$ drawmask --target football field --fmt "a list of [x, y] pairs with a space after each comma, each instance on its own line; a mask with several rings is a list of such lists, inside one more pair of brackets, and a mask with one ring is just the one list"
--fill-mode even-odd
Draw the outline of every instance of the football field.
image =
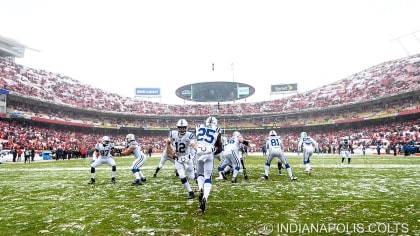
[[[142, 170], [148, 180], [141, 186], [130, 186], [134, 178], [130, 169], [133, 157], [115, 157], [117, 165], [117, 184], [111, 184], [111, 168], [105, 164], [98, 167], [96, 173], [96, 183], [92, 186], [87, 184], [90, 178], [90, 159], [55, 161], [39, 161], [28, 164], [7, 162], [0, 165], [0, 235], [304, 235], [420, 235], [420, 157], [353, 155], [351, 167], [340, 167], [341, 158], [337, 155], [315, 155], [311, 158], [312, 174], [307, 176], [302, 163], [302, 158], [296, 154], [290, 154], [286, 156], [298, 181], [290, 181], [285, 171], [283, 175], [278, 174], [276, 160], [273, 160], [268, 181], [261, 179], [264, 171], [265, 156], [247, 156], [245, 160], [249, 180], [245, 181], [241, 173], [238, 176], [238, 184], [227, 181], [216, 181], [216, 168], [219, 161], [215, 159], [215, 168], [212, 188], [205, 213], [201, 214], [197, 197], [192, 200], [187, 200], [188, 194], [174, 173], [173, 163], [167, 162], [156, 178], [151, 178], [161, 157], [149, 158]], [[195, 180], [190, 181], [193, 190], [197, 190]]]

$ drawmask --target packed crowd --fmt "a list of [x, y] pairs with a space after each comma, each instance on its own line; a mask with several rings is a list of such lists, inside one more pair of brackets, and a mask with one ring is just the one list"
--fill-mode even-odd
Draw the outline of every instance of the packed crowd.
[[126, 97], [90, 86], [67, 76], [42, 70], [38, 70], [20, 65], [0, 57], [0, 83], [3, 88], [15, 93], [36, 98], [42, 98], [42, 100], [87, 109], [138, 114], [164, 115], [168, 114], [181, 116], [186, 115], [207, 115], [216, 113], [220, 115], [239, 114], [247, 114], [281, 112], [292, 112], [307, 109], [315, 109], [333, 105], [354, 103], [386, 97], [395, 94], [416, 90], [420, 89], [420, 54], [409, 57], [383, 63], [350, 76], [330, 85], [326, 85], [308, 92], [296, 94], [286, 98], [252, 103], [222, 104], [216, 107], [208, 104], [176, 105], [157, 103]]
[[[3, 89], [7, 89], [12, 93], [39, 99], [44, 102], [51, 102], [86, 109], [136, 114], [159, 115], [206, 115], [216, 113], [220, 115], [229, 114], [250, 114], [283, 113], [323, 108], [333, 105], [343, 105], [381, 98], [410, 91], [416, 91], [420, 89], [420, 54], [402, 59], [386, 62], [350, 76], [332, 84], [307, 92], [294, 95], [286, 98], [254, 103], [223, 104], [216, 106], [208, 104], [180, 105], [172, 105], [139, 100], [122, 96], [95, 88], [67, 76], [42, 70], [37, 70], [20, 65], [0, 57], [0, 83]], [[12, 148], [42, 150], [55, 150], [62, 149], [68, 153], [92, 150], [103, 134], [89, 132], [51, 129], [40, 126], [26, 124], [22, 121], [3, 119], [0, 123], [0, 140], [5, 149]], [[321, 151], [333, 153], [342, 137], [349, 137], [355, 146], [371, 146], [380, 145], [389, 146], [411, 142], [418, 143], [418, 120], [409, 120], [369, 126], [348, 130], [334, 130], [328, 126], [310, 135], [320, 143]], [[164, 146], [163, 141], [166, 137], [165, 132], [151, 134], [147, 133], [135, 135], [141, 139], [142, 150], [152, 149], [156, 151], [162, 151]], [[412, 101], [409, 97], [407, 101], [389, 102], [386, 107], [376, 106], [372, 107], [371, 114], [376, 111], [387, 110], [392, 111], [399, 107], [410, 109], [420, 109], [419, 101]], [[261, 133], [242, 130], [241, 133], [251, 142], [250, 151], [260, 151], [260, 147], [264, 146], [266, 133], [262, 129]], [[296, 151], [298, 136], [298, 132], [291, 132], [285, 133], [278, 129], [279, 134], [283, 139], [285, 151]], [[124, 138], [119, 134], [110, 134], [111, 140], [117, 145], [124, 146]], [[28, 110], [36, 116], [45, 111], [34, 111], [22, 104], [14, 103], [14, 108]], [[81, 114], [73, 114], [73, 118], [63, 112], [53, 114], [69, 120], [80, 118]], [[334, 114], [323, 117], [311, 117], [316, 121], [329, 120]], [[262, 123], [275, 128], [273, 121], [262, 119]], [[172, 128], [175, 126], [167, 121], [158, 127]], [[234, 127], [248, 126], [244, 120], [240, 120]], [[352, 119], [352, 113], [342, 114]], [[226, 124], [229, 128], [233, 126], [230, 121]], [[307, 116], [300, 122], [307, 123]], [[83, 117], [89, 120], [93, 117]], [[402, 107], [400, 102], [405, 103]]]
[[[47, 150], [55, 151], [61, 149], [71, 157], [72, 153], [79, 153], [83, 150], [84, 155], [88, 155], [93, 149], [95, 145], [102, 137], [104, 133], [83, 130], [77, 131], [70, 131], [65, 129], [55, 128], [53, 129], [36, 125], [31, 125], [21, 120], [2, 119], [0, 122], [0, 141], [4, 149], [34, 149], [38, 151]], [[399, 145], [404, 145], [411, 142], [415, 144], [420, 144], [419, 127], [418, 120], [414, 119], [405, 121], [387, 121], [382, 124], [368, 125], [362, 128], [342, 129], [338, 130], [333, 127], [326, 127], [312, 132], [308, 132], [319, 144], [321, 151], [327, 153], [335, 153], [340, 141], [344, 138], [348, 138], [355, 147], [374, 147], [378, 145], [385, 147]], [[154, 152], [161, 152], [165, 147], [164, 141], [167, 137], [167, 132], [160, 132], [160, 134], [150, 134], [139, 131], [136, 135], [144, 153], [148, 153], [150, 148]], [[245, 139], [250, 141], [249, 152], [260, 152], [265, 143], [266, 135], [266, 130], [261, 130], [260, 132], [240, 130]], [[303, 128], [297, 128], [295, 132], [285, 132], [280, 129], [276, 131], [282, 138], [284, 146], [284, 150], [288, 152], [296, 152], [300, 132]], [[108, 135], [115, 145], [122, 148], [126, 145], [124, 135], [116, 133]], [[232, 133], [222, 133], [229, 138]]]

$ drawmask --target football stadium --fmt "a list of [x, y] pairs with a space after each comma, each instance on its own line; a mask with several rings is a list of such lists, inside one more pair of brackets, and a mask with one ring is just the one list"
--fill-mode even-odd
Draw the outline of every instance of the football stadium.
[[[3, 39], [0, 62], [1, 96], [1, 136], [2, 152], [0, 170], [2, 204], [0, 222], [2, 235], [258, 235], [327, 235], [331, 234], [416, 235], [420, 233], [419, 220], [420, 153], [419, 148], [420, 102], [420, 54], [375, 65], [351, 76], [302, 94], [298, 93], [285, 98], [255, 103], [206, 103], [203, 96], [196, 105], [169, 105], [108, 93], [71, 78], [50, 72], [26, 67], [14, 62], [15, 53], [9, 49], [23, 47], [11, 39]], [[196, 179], [189, 180], [190, 187], [195, 194], [191, 199], [177, 175], [173, 163], [168, 162], [157, 172], [169, 130], [176, 129], [179, 119], [187, 120], [187, 132], [194, 133], [196, 125], [203, 123], [209, 117], [215, 117], [223, 130], [222, 135], [228, 140], [236, 130], [247, 142], [241, 150], [243, 163], [232, 180], [233, 171], [223, 171], [223, 178], [217, 178], [222, 157], [214, 159], [211, 193], [208, 197], [205, 212], [201, 207]], [[134, 134], [147, 160], [141, 168], [143, 183], [138, 186], [132, 186], [133, 175], [131, 166], [133, 155], [120, 155], [127, 147], [126, 134]], [[95, 184], [88, 184], [97, 143], [101, 143], [105, 135], [115, 148], [112, 153], [117, 167], [116, 171], [107, 165], [97, 166]], [[273, 130], [282, 140], [287, 165], [276, 158], [267, 165], [265, 153], [266, 140]], [[316, 141], [317, 147], [310, 159], [310, 171], [305, 167], [299, 142], [302, 131]], [[188, 89], [209, 85], [209, 83], [182, 86], [177, 90], [182, 97], [194, 98]], [[343, 140], [350, 143], [351, 159], [339, 153]], [[218, 92], [220, 86], [228, 90], [237, 88], [237, 84], [211, 83]], [[253, 85], [240, 84], [248, 91], [253, 91]], [[293, 170], [293, 180], [286, 175]]]
[[131, 97], [109, 92], [62, 74], [33, 68], [17, 63], [15, 59], [24, 57], [26, 46], [16, 40], [1, 36], [0, 41], [0, 200], [0, 235], [420, 235], [420, 53], [377, 64], [349, 76], [305, 92], [299, 92], [297, 83], [272, 83], [271, 93], [289, 95], [267, 101], [243, 102], [255, 94], [255, 84], [226, 81], [206, 81], [182, 84], [170, 92], [191, 103], [174, 105], [143, 99], [160, 95], [160, 88], [135, 88], [136, 94]]

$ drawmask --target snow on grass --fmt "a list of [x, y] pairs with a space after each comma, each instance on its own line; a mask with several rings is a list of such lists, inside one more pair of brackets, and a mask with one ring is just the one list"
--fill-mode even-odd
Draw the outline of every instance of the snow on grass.
[[[16, 163], [7, 163], [0, 166], [0, 198], [2, 205], [0, 217], [0, 226], [6, 235], [32, 235], [36, 234], [71, 235], [197, 235], [205, 234], [218, 235], [262, 235], [261, 227], [271, 224], [312, 222], [337, 223], [347, 222], [354, 223], [372, 223], [377, 222], [408, 223], [411, 235], [419, 232], [419, 212], [420, 160], [415, 158], [375, 157], [354, 158], [352, 167], [340, 167], [340, 158], [320, 155], [311, 158], [313, 173], [309, 177], [305, 172], [300, 157], [288, 157], [294, 174], [298, 177], [298, 181], [290, 181], [287, 175], [279, 176], [274, 164], [270, 167], [270, 180], [261, 180], [264, 169], [265, 157], [249, 157], [245, 160], [250, 181], [245, 181], [240, 173], [238, 177], [239, 182], [234, 184], [229, 181], [213, 181], [213, 187], [208, 201], [206, 213], [201, 214], [197, 199], [187, 200], [188, 194], [178, 178], [173, 175], [173, 165], [168, 162], [155, 179], [151, 177], [160, 158], [150, 158], [142, 170], [147, 175], [147, 181], [141, 186], [130, 186], [134, 178], [130, 169], [132, 158], [116, 158], [117, 166], [117, 184], [111, 184], [111, 170], [109, 166], [103, 165], [97, 168], [95, 185], [87, 185], [90, 178], [90, 162], [83, 160], [34, 162], [30, 164]], [[197, 190], [195, 180], [189, 180], [193, 190]]]

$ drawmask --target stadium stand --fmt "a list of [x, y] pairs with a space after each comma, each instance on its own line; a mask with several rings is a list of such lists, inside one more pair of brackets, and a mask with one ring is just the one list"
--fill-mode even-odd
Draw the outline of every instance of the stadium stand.
[[349, 136], [356, 146], [397, 145], [401, 148], [409, 142], [418, 147], [418, 139], [420, 104], [420, 55], [414, 55], [409, 57], [382, 63], [331, 84], [306, 92], [280, 99], [251, 103], [223, 104], [217, 106], [209, 104], [175, 105], [156, 103], [125, 97], [95, 88], [69, 77], [55, 73], [29, 68], [15, 63], [9, 59], [0, 57], [0, 88], [8, 90], [7, 115], [1, 119], [2, 132], [0, 141], [10, 148], [17, 143], [23, 147], [33, 146], [39, 150], [54, 150], [61, 145], [70, 150], [91, 149], [101, 135], [105, 133], [111, 136], [116, 143], [121, 144], [124, 140], [123, 135], [129, 132], [141, 132], [143, 147], [153, 146], [155, 150], [162, 150], [162, 141], [166, 136], [168, 130], [173, 127], [179, 117], [188, 119], [192, 128], [197, 123], [201, 123], [205, 116], [217, 114], [220, 118], [220, 124], [227, 132], [238, 130], [253, 142], [252, 151], [258, 151], [263, 143], [266, 130], [276, 128], [285, 140], [285, 150], [292, 151], [296, 149], [297, 134], [303, 129], [313, 133], [325, 152], [331, 152], [341, 137]]

